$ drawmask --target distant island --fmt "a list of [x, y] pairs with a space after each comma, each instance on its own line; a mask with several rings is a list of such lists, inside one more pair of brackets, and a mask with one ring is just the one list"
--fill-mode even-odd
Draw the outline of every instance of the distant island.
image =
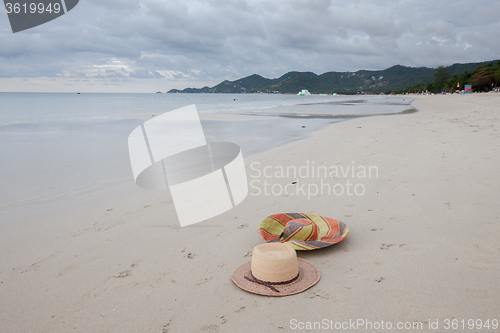
[[320, 75], [310, 72], [301, 72], [293, 71], [285, 74], [278, 78], [272, 79], [265, 78], [257, 74], [252, 75], [233, 81], [226, 80], [213, 87], [206, 86], [201, 88], [172, 89], [166, 93], [267, 93], [296, 94], [305, 88], [314, 94], [326, 93], [351, 94], [372, 94], [398, 92], [403, 92], [412, 87], [424, 87], [435, 79], [440, 69], [445, 69], [445, 75], [449, 79], [462, 76], [466, 73], [471, 73], [480, 67], [489, 66], [498, 66], [499, 60], [476, 63], [454, 64], [448, 67], [431, 68], [425, 67], [416, 68], [397, 65], [384, 70], [376, 71], [360, 70], [356, 72], [328, 72]]

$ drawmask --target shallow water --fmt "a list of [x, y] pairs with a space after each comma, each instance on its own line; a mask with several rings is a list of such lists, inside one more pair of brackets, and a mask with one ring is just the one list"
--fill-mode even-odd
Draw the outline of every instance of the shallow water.
[[322, 96], [201, 94], [80, 94], [0, 93], [0, 151], [2, 158], [2, 171], [0, 175], [0, 212], [5, 213], [14, 208], [31, 209], [32, 205], [69, 197], [126, 182], [133, 182], [127, 143], [129, 133], [145, 120], [123, 115], [157, 115], [195, 103], [199, 113], [240, 114], [261, 117], [249, 117], [245, 120], [202, 120], [202, 126], [208, 142], [232, 142], [240, 145], [244, 157], [308, 136], [311, 132], [328, 124], [356, 117], [395, 114], [411, 109], [408, 99], [380, 96]]

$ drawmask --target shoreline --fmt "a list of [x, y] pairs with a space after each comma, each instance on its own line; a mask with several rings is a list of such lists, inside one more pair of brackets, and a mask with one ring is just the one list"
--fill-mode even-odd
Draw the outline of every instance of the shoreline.
[[[302, 117], [292, 114], [278, 114], [274, 116], [250, 114], [218, 113], [200, 113], [200, 118], [203, 124], [207, 138], [216, 138], [216, 141], [231, 141], [238, 138], [237, 131], [241, 131], [254, 133], [255, 139], [247, 135], [240, 136], [244, 139], [236, 144], [240, 144], [245, 158], [264, 152], [271, 151], [277, 147], [290, 142], [299, 141], [312, 135], [317, 131], [327, 127], [333, 121], [337, 122], [360, 117], [367, 117], [383, 115], [395, 115], [407, 113], [408, 110], [392, 113], [388, 110], [384, 113], [371, 113], [357, 111], [357, 114], [349, 114], [339, 110], [340, 114], [336, 116], [313, 113], [328, 110], [329, 101], [325, 103], [314, 103], [314, 106], [322, 108], [314, 110], [307, 109], [302, 105], [294, 105], [295, 111], [301, 110]], [[54, 184], [31, 182], [30, 186], [34, 186], [36, 191], [23, 198], [19, 195], [29, 189], [26, 184], [20, 183], [21, 190], [16, 193], [15, 201], [7, 202], [7, 195], [0, 208], [0, 219], [12, 221], [32, 215], [38, 216], [42, 211], [46, 211], [52, 206], [66, 206], [66, 202], [76, 201], [95, 194], [99, 196], [104, 196], [98, 193], [101, 189], [111, 187], [117, 184], [122, 188], [126, 188], [125, 183], [129, 181], [128, 158], [120, 150], [120, 156], [112, 152], [117, 149], [124, 150], [116, 145], [108, 148], [112, 154], [106, 156], [113, 164], [114, 170], [102, 169], [100, 174], [114, 177], [111, 181], [102, 176], [92, 178], [76, 177], [81, 186], [74, 187], [70, 182], [62, 182], [54, 178]], [[116, 119], [128, 121], [152, 119], [154, 114], [124, 114], [126, 115], [104, 117], [106, 121]], [[99, 171], [99, 166], [94, 163], [90, 163], [85, 166], [92, 168], [94, 175]], [[102, 127], [94, 118], [84, 119], [94, 126]], [[44, 194], [41, 190], [44, 186], [58, 189], [48, 191]], [[114, 124], [113, 131], [122, 130], [123, 125]], [[51, 165], [43, 165], [47, 170], [58, 167]], [[88, 162], [75, 159], [66, 163]], [[87, 148], [84, 143], [76, 148], [82, 150]], [[62, 180], [66, 179], [63, 173], [68, 171], [63, 169], [61, 174]], [[34, 170], [26, 169], [27, 174], [33, 174]], [[121, 165], [114, 162], [119, 157]], [[387, 97], [381, 97], [380, 105]], [[397, 103], [397, 98], [389, 103]], [[373, 99], [379, 96], [367, 96]], [[375, 110], [378, 105], [371, 105]], [[232, 127], [236, 130], [223, 129]], [[72, 122], [71, 126], [79, 127]], [[121, 194], [123, 189], [116, 190]], [[89, 138], [82, 137], [82, 141]], [[117, 141], [116, 136], [111, 139]]]
[[[301, 166], [308, 160], [324, 166], [378, 166], [379, 176], [361, 179], [366, 191], [364, 195], [316, 195], [308, 199], [301, 195], [256, 196], [251, 194], [237, 207], [208, 221], [184, 228], [175, 227], [177, 217], [169, 196], [155, 191], [136, 189], [128, 200], [110, 196], [105, 200], [91, 199], [77, 210], [67, 210], [27, 228], [0, 226], [2, 310], [0, 318], [6, 331], [125, 331], [207, 331], [236, 332], [251, 321], [256, 332], [289, 332], [291, 320], [315, 322], [325, 318], [340, 322], [363, 318], [376, 322], [425, 322], [455, 318], [494, 319], [500, 295], [496, 285], [500, 270], [498, 265], [499, 215], [496, 197], [500, 184], [497, 175], [500, 118], [496, 114], [500, 101], [496, 95], [451, 96], [421, 96], [412, 103], [420, 111], [400, 117], [359, 118], [326, 126], [307, 137], [249, 157], [246, 161], [249, 182], [255, 179], [248, 165], [257, 160], [264, 166]], [[228, 277], [235, 268], [249, 260], [252, 247], [263, 242], [257, 232], [259, 222], [269, 214], [294, 211], [318, 214], [342, 220], [350, 229], [350, 235], [339, 244], [322, 250], [298, 253], [299, 257], [312, 261], [321, 271], [322, 277], [317, 285], [303, 293], [283, 298], [268, 298], [246, 293], [235, 286]], [[293, 179], [273, 177], [270, 181], [283, 187], [290, 184]], [[300, 178], [298, 185], [315, 183], [316, 178]], [[331, 183], [346, 181], [332, 178]]]

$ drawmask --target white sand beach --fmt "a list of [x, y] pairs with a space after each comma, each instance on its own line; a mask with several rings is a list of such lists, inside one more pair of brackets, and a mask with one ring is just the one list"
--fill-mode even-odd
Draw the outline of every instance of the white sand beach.
[[[368, 178], [324, 179], [330, 184], [350, 182], [364, 189], [364, 195], [285, 195], [253, 195], [255, 187], [242, 204], [221, 215], [190, 227], [180, 228], [172, 201], [164, 192], [143, 190], [131, 183], [119, 189], [110, 188], [101, 195], [77, 202], [68, 197], [65, 207], [47, 205], [46, 210], [32, 214], [26, 211], [21, 220], [0, 226], [0, 332], [291, 332], [323, 320], [342, 323], [361, 320], [377, 323], [422, 323], [422, 332], [443, 332], [447, 320], [483, 320], [499, 320], [500, 299], [499, 278], [500, 210], [498, 205], [500, 153], [500, 93], [463, 95], [419, 96], [412, 104], [420, 111], [413, 114], [361, 118], [330, 125], [307, 138], [246, 159], [249, 181], [266, 179], [253, 177], [265, 167], [313, 165], [345, 167], [375, 166], [379, 173]], [[314, 263], [321, 270], [321, 281], [306, 292], [282, 298], [258, 296], [239, 289], [229, 278], [233, 270], [250, 259], [253, 247], [263, 242], [258, 233], [258, 225], [265, 216], [283, 212], [313, 213], [339, 219], [348, 225], [350, 233], [342, 243], [317, 251], [299, 252], [298, 256]], [[278, 188], [297, 181], [295, 186], [319, 184], [322, 179], [313, 177], [296, 179], [274, 177], [266, 180]], [[358, 326], [355, 332], [374, 332], [367, 326]], [[392, 329], [396, 332], [413, 332], [409, 329]], [[439, 330], [429, 329], [438, 320]]]

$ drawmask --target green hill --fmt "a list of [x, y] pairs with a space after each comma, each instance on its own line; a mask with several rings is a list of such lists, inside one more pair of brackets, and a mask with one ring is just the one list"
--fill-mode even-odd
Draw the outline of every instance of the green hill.
[[[289, 72], [279, 78], [275, 79], [271, 79], [265, 78], [257, 74], [250, 75], [250, 76], [233, 81], [226, 80], [211, 88], [210, 87], [210, 92], [215, 93], [251, 93], [258, 92], [264, 87], [270, 87], [281, 84], [283, 82], [299, 74], [299, 72]], [[186, 90], [181, 92], [187, 92]]]
[[[387, 69], [378, 71], [360, 70], [356, 72], [328, 72], [320, 75], [310, 72], [289, 72], [278, 78], [272, 79], [265, 78], [257, 74], [252, 75], [233, 81], [226, 80], [213, 87], [193, 88], [187, 88], [183, 90], [172, 89], [167, 93], [174, 93], [178, 92], [187, 93], [288, 93], [295, 94], [304, 88], [314, 94], [325, 93], [353, 94], [360, 93], [379, 93], [428, 83], [433, 81], [434, 68], [420, 67], [419, 68], [397, 65]], [[478, 63], [454, 64], [448, 67], [450, 74], [459, 76], [466, 71], [473, 72], [477, 67], [491, 63], [494, 64], [498, 61], [489, 61]]]

